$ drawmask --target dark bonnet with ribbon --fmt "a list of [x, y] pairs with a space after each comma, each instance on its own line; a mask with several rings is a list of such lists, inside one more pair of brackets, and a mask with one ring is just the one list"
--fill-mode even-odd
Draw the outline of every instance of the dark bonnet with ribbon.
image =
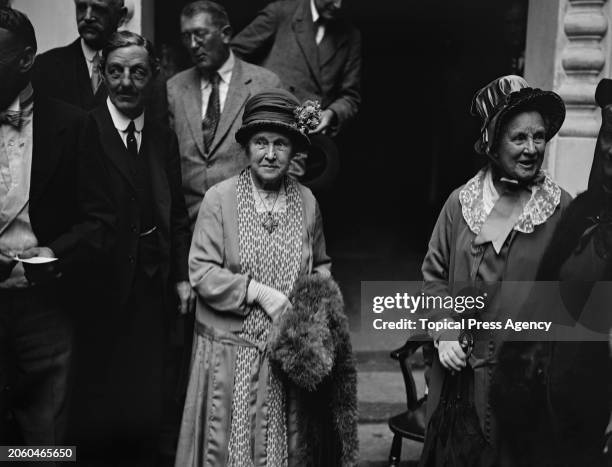
[[236, 140], [245, 147], [250, 137], [257, 131], [268, 130], [278, 131], [289, 136], [298, 149], [303, 150], [311, 144], [307, 135], [299, 129], [295, 113], [300, 104], [296, 98], [290, 92], [280, 89], [272, 89], [257, 94], [248, 99], [245, 106], [241, 127], [236, 133]]
[[546, 140], [549, 141], [560, 130], [565, 118], [565, 106], [560, 96], [553, 92], [530, 87], [522, 77], [514, 75], [508, 75], [496, 79], [477, 91], [473, 98], [471, 108], [471, 114], [480, 117], [482, 121], [480, 138], [475, 142], [475, 149], [478, 154], [485, 155], [490, 155], [494, 150], [504, 123], [510, 115], [514, 115], [523, 108], [533, 107], [539, 111], [546, 123]]

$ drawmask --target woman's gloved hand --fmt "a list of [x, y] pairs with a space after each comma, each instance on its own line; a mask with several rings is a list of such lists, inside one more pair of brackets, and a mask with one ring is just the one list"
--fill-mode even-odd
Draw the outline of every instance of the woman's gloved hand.
[[266, 285], [253, 280], [251, 280], [247, 290], [247, 303], [249, 304], [258, 303], [274, 322], [285, 310], [291, 307], [291, 303], [285, 294], [275, 289]]

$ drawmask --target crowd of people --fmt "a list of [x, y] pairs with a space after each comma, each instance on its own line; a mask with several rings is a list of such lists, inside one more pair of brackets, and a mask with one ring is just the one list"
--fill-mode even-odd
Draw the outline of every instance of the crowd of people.
[[[70, 441], [80, 447], [79, 459], [148, 466], [155, 464], [162, 421], [166, 343], [177, 314], [192, 316], [193, 352], [189, 371], [172, 385], [185, 401], [175, 465], [250, 465], [300, 465], [305, 458], [351, 461], [356, 455], [356, 441], [346, 447], [346, 440], [356, 439], [356, 382], [353, 361], [334, 354], [351, 347], [340, 294], [331, 277], [319, 208], [312, 192], [297, 181], [313, 138], [332, 137], [356, 114], [359, 104], [360, 48], [358, 31], [338, 16], [341, 2], [328, 0], [284, 2], [271, 23], [252, 27], [283, 44], [258, 66], [238, 44], [224, 7], [208, 0], [187, 3], [179, 15], [181, 39], [194, 65], [164, 82], [152, 42], [137, 34], [119, 29], [127, 12], [123, 0], [74, 0], [79, 36], [74, 42], [37, 56], [36, 33], [26, 15], [5, 5], [0, 9], [0, 167], [2, 175], [0, 240], [1, 376], [1, 440], [15, 444], [55, 446]], [[298, 319], [300, 299], [313, 308], [312, 287], [337, 305], [322, 304], [317, 330], [328, 329], [318, 348], [308, 339], [301, 342], [323, 366], [309, 365], [311, 379], [298, 372], [291, 380], [294, 343], [287, 348], [295, 322], [309, 329], [310, 313]], [[317, 419], [305, 394], [342, 373], [341, 395], [319, 387], [320, 394], [342, 398], [344, 408], [333, 421], [325, 409]], [[313, 427], [317, 424], [330, 431], [325, 443], [317, 443]], [[292, 63], [300, 68], [284, 66], [286, 53], [298, 53], [298, 46], [305, 49]], [[300, 280], [313, 275], [319, 276], [296, 293]], [[300, 20], [304, 30], [294, 35], [289, 25]], [[254, 425], [251, 398], [256, 396], [258, 424]], [[309, 412], [311, 422], [304, 426], [304, 412]], [[307, 444], [313, 448], [306, 454], [299, 449]]]
[[[223, 5], [210, 0], [188, 2], [176, 21], [193, 66], [164, 81], [152, 42], [145, 37], [119, 28], [127, 12], [123, 0], [74, 0], [79, 36], [72, 44], [38, 55], [34, 27], [22, 12], [0, 5], [0, 442], [18, 445], [78, 445], [80, 459], [112, 465], [156, 465], [164, 409], [164, 351], [176, 316], [191, 316], [186, 346], [189, 364], [173, 385], [181, 400], [182, 416], [176, 431], [175, 466], [346, 466], [357, 464], [356, 371], [340, 292], [332, 277], [320, 209], [314, 194], [301, 183], [312, 146], [327, 146], [358, 113], [361, 101], [361, 49], [359, 32], [340, 12], [341, 0], [272, 0], [245, 29], [235, 35]], [[573, 200], [542, 168], [547, 143], [558, 133], [565, 119], [565, 103], [556, 93], [533, 88], [519, 75], [500, 77], [475, 93], [471, 111], [483, 124], [474, 150], [483, 157], [483, 168], [448, 197], [434, 228], [422, 268], [424, 294], [445, 297], [464, 292], [466, 284], [489, 297], [479, 320], [537, 314], [538, 303], [529, 284], [539, 281], [588, 284], [565, 294], [573, 318], [579, 322], [596, 283], [612, 279], [612, 80], [601, 81], [596, 98], [604, 116], [588, 191]], [[608, 342], [507, 343], [502, 333], [447, 330], [431, 335], [436, 355], [428, 372], [427, 428], [421, 466], [605, 465], [604, 449], [612, 399], [612, 370]], [[459, 319], [456, 313], [438, 309], [427, 317], [438, 321]], [[575, 395], [585, 387], [590, 395], [588, 402]], [[454, 400], [464, 400], [460, 417]], [[598, 324], [609, 331], [610, 318]]]

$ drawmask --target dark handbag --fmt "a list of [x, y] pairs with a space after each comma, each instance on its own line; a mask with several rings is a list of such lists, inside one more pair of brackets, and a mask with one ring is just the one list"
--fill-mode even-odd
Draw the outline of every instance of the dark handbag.
[[439, 403], [429, 422], [419, 467], [486, 467], [494, 465], [492, 449], [485, 439], [480, 427], [479, 419], [474, 405], [473, 390], [474, 372], [469, 365], [457, 374], [447, 373], [444, 380]]

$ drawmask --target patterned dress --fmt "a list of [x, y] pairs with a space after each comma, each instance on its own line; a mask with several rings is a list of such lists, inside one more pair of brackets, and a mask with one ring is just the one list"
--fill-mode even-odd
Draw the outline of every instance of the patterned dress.
[[[271, 214], [279, 225], [270, 233], [264, 226], [268, 212], [257, 212], [250, 173], [247, 168], [239, 177], [237, 188], [239, 238], [241, 273], [248, 274], [255, 280], [289, 295], [299, 272], [303, 222], [300, 195], [296, 183], [289, 179], [285, 181], [286, 201], [286, 210]], [[237, 349], [229, 447], [229, 465], [239, 467], [253, 467], [252, 452], [252, 400], [254, 375], [258, 374], [261, 365], [266, 364], [265, 345], [273, 322], [261, 307], [253, 306], [245, 321], [239, 337], [255, 345], [251, 347], [243, 346]], [[288, 457], [287, 448], [286, 397], [283, 380], [272, 370], [268, 378], [266, 395], [267, 417], [261, 428], [266, 430], [265, 439], [266, 466], [274, 467], [286, 466]]]

